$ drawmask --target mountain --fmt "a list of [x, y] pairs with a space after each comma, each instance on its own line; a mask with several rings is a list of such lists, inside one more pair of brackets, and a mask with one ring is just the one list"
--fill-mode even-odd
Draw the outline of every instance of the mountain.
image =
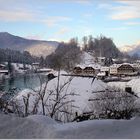
[[17, 50], [22, 52], [23, 51], [27, 51], [31, 53], [33, 55], [38, 56], [42, 56], [40, 55], [46, 56], [50, 54], [55, 51], [55, 50], [57, 47], [59, 43], [55, 41], [51, 41], [35, 40], [27, 39], [17, 36], [10, 34], [6, 32], [0, 32], [0, 48], [8, 48], [13, 50]]
[[139, 42], [133, 45], [126, 45], [120, 48], [120, 51], [128, 53], [130, 55], [138, 54], [136, 55], [140, 56], [140, 42]]

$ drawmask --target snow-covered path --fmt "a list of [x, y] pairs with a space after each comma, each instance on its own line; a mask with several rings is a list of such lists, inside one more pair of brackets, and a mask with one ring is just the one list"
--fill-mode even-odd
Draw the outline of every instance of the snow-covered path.
[[59, 124], [54, 121], [51, 119], [45, 116], [38, 115], [30, 116], [26, 118], [19, 118], [17, 117], [0, 114], [0, 138], [60, 138], [68, 138], [72, 139], [77, 138], [83, 139], [86, 138], [86, 139], [90, 138], [94, 139], [95, 138], [104, 138], [108, 139], [110, 138], [112, 139], [117, 138], [115, 139], [124, 138], [128, 139], [133, 138], [140, 138], [140, 118], [136, 118], [131, 120], [93, 120], [76, 123], [78, 122], [76, 122], [64, 124]]

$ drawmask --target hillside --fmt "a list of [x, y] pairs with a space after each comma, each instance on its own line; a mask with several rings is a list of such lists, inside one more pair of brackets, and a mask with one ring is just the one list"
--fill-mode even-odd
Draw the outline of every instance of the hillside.
[[6, 32], [0, 32], [0, 48], [8, 48], [13, 50], [17, 50], [22, 52], [23, 51], [28, 51], [33, 55], [39, 56], [41, 55], [46, 56], [50, 54], [55, 50], [59, 43], [54, 41], [50, 41], [34, 40], [26, 39], [24, 38], [12, 35]]

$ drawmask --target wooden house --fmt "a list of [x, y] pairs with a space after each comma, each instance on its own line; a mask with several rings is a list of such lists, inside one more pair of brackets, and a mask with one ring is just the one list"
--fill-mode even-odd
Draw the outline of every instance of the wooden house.
[[94, 75], [95, 74], [95, 70], [92, 66], [88, 66], [83, 69], [83, 73], [87, 75]]
[[117, 74], [120, 75], [130, 75], [134, 73], [135, 72], [135, 68], [130, 64], [128, 63], [124, 63], [120, 65], [117, 69]]
[[76, 74], [82, 74], [83, 70], [80, 66], [76, 66], [75, 68], [74, 66], [73, 73]]

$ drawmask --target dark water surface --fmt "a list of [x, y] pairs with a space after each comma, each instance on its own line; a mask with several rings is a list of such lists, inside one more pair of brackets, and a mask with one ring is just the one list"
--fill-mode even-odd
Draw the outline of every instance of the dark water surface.
[[25, 74], [23, 75], [17, 75], [14, 77], [7, 79], [0, 80], [0, 90], [5, 91], [7, 91], [13, 88], [18, 88], [20, 90], [27, 88], [35, 88], [39, 86], [40, 86], [40, 84], [45, 82], [47, 80], [47, 76], [46, 75], [30, 74]]

